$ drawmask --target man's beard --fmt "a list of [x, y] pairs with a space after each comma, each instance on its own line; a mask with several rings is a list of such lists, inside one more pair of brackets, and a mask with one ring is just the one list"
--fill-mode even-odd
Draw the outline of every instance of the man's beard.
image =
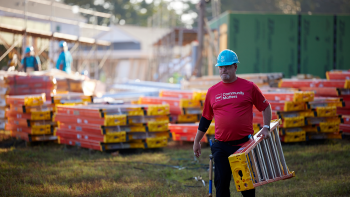
[[229, 80], [230, 78], [231, 77], [227, 74], [224, 74], [220, 75], [221, 79], [224, 80]]

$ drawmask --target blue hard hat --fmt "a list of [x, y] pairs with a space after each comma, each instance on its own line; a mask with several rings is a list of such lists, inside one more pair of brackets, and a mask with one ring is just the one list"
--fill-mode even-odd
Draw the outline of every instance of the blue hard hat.
[[59, 47], [63, 48], [63, 47], [67, 46], [67, 43], [64, 41], [60, 41], [59, 43]]
[[29, 53], [29, 52], [33, 51], [33, 47], [31, 46], [27, 46], [25, 49], [25, 53]]
[[239, 63], [237, 54], [233, 51], [228, 49], [226, 49], [221, 52], [220, 53], [217, 58], [217, 64], [214, 66], [226, 66], [231, 65], [235, 63]]

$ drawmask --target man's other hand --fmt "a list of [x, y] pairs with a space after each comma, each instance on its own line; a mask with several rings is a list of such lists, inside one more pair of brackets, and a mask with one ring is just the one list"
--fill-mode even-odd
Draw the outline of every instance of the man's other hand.
[[265, 139], [270, 137], [270, 133], [268, 129], [264, 127], [263, 127], [259, 136], [259, 137], [261, 136], [265, 137], [263, 138]]
[[193, 149], [194, 155], [198, 158], [201, 154], [201, 146], [200, 142], [196, 142], [195, 140], [193, 147]]

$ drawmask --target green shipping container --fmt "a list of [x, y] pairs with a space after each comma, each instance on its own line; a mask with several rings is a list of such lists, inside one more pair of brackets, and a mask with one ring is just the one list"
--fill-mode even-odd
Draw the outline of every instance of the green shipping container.
[[228, 48], [236, 52], [239, 58], [240, 63], [238, 67], [237, 74], [246, 73], [260, 73], [266, 71], [265, 58], [265, 52], [264, 50], [265, 46], [266, 35], [264, 31], [265, 21], [265, 16], [261, 15], [253, 14], [231, 14], [229, 19], [228, 36]]
[[337, 29], [336, 52], [336, 69], [345, 70], [346, 70], [350, 69], [350, 16], [337, 16]]
[[310, 74], [321, 77], [321, 78], [325, 78], [325, 73], [333, 68], [333, 47], [334, 45], [333, 40], [334, 24], [334, 20], [333, 16], [319, 15], [302, 15], [301, 18], [301, 66], [300, 70], [302, 74]]
[[[285, 77], [289, 77], [297, 73], [297, 38], [298, 34], [297, 30], [298, 20], [298, 15], [282, 15], [250, 14], [246, 14], [224, 13], [220, 19], [220, 24], [224, 23], [228, 25], [228, 35], [227, 44], [228, 48], [236, 52], [239, 58], [240, 62], [237, 72], [238, 74], [249, 73], [284, 72]], [[218, 20], [214, 21], [211, 21], [210, 26], [213, 28], [217, 28], [218, 24]]]
[[297, 56], [298, 24], [298, 15], [265, 15], [265, 27], [264, 31], [267, 38], [264, 40], [265, 62], [266, 68], [263, 72], [283, 72], [285, 77], [290, 77], [297, 74]]
[[[209, 23], [212, 28], [217, 28], [219, 24], [227, 24], [227, 48], [236, 52], [239, 58], [240, 62], [237, 73], [252, 73], [283, 72], [285, 77], [290, 77], [298, 73], [298, 39], [299, 19], [299, 15], [269, 14], [265, 14], [233, 13], [227, 12], [221, 15], [220, 20], [214, 20]], [[334, 16], [328, 15], [301, 15], [300, 28], [301, 32], [300, 37], [300, 73], [305, 74], [311, 74], [325, 79], [325, 72], [333, 69], [334, 61]], [[336, 59], [336, 69], [341, 69], [346, 70], [350, 69], [350, 16], [337, 16]], [[214, 74], [218, 74], [216, 69]]]

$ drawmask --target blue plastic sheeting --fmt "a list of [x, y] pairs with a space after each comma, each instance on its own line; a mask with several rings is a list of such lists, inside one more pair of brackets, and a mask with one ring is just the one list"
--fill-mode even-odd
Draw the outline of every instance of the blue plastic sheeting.
[[122, 84], [127, 85], [129, 85], [146, 87], [151, 88], [163, 89], [176, 90], [180, 90], [181, 88], [181, 84], [174, 84], [158, 82], [146, 81], [128, 81]]

